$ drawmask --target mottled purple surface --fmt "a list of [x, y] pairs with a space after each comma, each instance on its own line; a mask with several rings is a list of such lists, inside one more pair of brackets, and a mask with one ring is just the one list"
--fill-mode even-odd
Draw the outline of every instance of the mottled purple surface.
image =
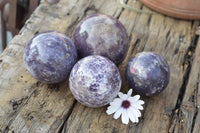
[[128, 63], [126, 70], [126, 78], [130, 86], [131, 87], [132, 87], [134, 91], [142, 95], [148, 96], [152, 96], [159, 93], [167, 87], [169, 80], [170, 73], [169, 71], [169, 67], [166, 61], [159, 55], [155, 53], [149, 52], [143, 52], [136, 54]]
[[70, 89], [74, 97], [81, 103], [87, 106], [92, 107], [100, 107], [105, 105], [111, 102], [117, 95], [121, 87], [121, 77], [118, 69], [114, 63], [107, 58], [101, 56], [95, 55], [91, 55], [93, 56], [88, 56], [82, 59], [76, 63], [72, 70], [70, 74], [69, 81]]
[[113, 61], [114, 63], [118, 64], [123, 61], [123, 60], [126, 55], [127, 51], [129, 47], [129, 39], [126, 30], [122, 24], [116, 19], [108, 15], [96, 14], [97, 15], [92, 15], [83, 19], [76, 27], [73, 33], [73, 36], [74, 42], [77, 48], [78, 54], [81, 58], [90, 55], [101, 55], [106, 57]]
[[57, 83], [58, 83], [66, 79], [70, 72], [74, 64], [76, 63], [77, 59], [77, 52], [74, 44], [72, 40], [63, 34], [55, 31], [46, 31], [48, 32], [43, 32], [38, 34], [31, 39], [28, 43], [25, 49], [24, 55], [24, 59], [25, 65], [27, 69], [31, 74], [33, 77], [40, 81], [45, 82], [50, 84]]

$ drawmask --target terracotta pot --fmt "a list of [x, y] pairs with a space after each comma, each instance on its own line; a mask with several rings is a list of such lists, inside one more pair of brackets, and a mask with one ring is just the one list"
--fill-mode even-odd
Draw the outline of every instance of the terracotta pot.
[[178, 18], [187, 19], [196, 19], [200, 20], [200, 0], [139, 0], [147, 6], [157, 11], [170, 16]]

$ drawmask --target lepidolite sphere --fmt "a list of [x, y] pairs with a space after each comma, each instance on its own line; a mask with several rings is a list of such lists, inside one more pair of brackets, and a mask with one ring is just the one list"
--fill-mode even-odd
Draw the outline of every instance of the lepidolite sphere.
[[101, 55], [106, 57], [113, 61], [116, 64], [118, 64], [123, 61], [123, 60], [126, 55], [127, 51], [129, 47], [129, 39], [126, 30], [122, 24], [116, 19], [110, 16], [101, 14], [96, 14], [85, 18], [78, 24], [73, 33], [73, 36], [74, 42], [77, 48], [78, 54], [81, 58], [90, 55]]
[[70, 72], [74, 64], [76, 63], [77, 59], [77, 52], [74, 44], [72, 40], [65, 35], [61, 33], [54, 31], [49, 31], [47, 32], [43, 32], [36, 35], [29, 41], [25, 49], [24, 54], [24, 59], [25, 65], [28, 71], [30, 72], [33, 77], [40, 81], [51, 84], [58, 83], [66, 79]]
[[133, 89], [136, 92], [142, 95], [148, 96], [152, 96], [159, 93], [166, 88], [169, 82], [169, 75], [170, 77], [169, 67], [166, 61], [158, 54], [151, 52], [142, 52], [137, 54], [133, 57], [131, 59], [128, 63], [127, 67], [126, 68], [126, 78], [129, 84]]
[[115, 64], [107, 58], [101, 56], [95, 55], [91, 55], [93, 56], [88, 56], [82, 59], [76, 63], [72, 70], [70, 74], [69, 81], [70, 89], [73, 95], [78, 101], [84, 105], [91, 107], [100, 107], [105, 105], [111, 102], [117, 95], [118, 94], [121, 87], [121, 79], [119, 71]]

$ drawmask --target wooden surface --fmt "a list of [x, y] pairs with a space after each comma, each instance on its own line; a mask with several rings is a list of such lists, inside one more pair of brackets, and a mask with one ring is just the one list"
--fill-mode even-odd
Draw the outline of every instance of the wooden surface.
[[[199, 21], [189, 21], [174, 19], [157, 13], [153, 15], [147, 14], [141, 14], [123, 9], [119, 6], [119, 0], [61, 0], [57, 5], [49, 5], [43, 1], [35, 11], [26, 23], [18, 35], [17, 34], [0, 57], [0, 132], [5, 133], [74, 133], [167, 133], [200, 133], [200, 113], [199, 109], [200, 103], [200, 48], [200, 42], [198, 33]], [[71, 37], [74, 28], [78, 22], [88, 14], [92, 10], [110, 15], [120, 20], [127, 30], [130, 41], [130, 47], [127, 55], [123, 62], [118, 66], [120, 70], [123, 81], [121, 92], [125, 92], [127, 85], [124, 76], [125, 67], [129, 59], [137, 53], [143, 51], [153, 51], [162, 55], [169, 63], [171, 73], [169, 85], [162, 93], [156, 96], [149, 98], [141, 97], [145, 102], [144, 109], [139, 124], [130, 123], [127, 125], [123, 125], [120, 119], [115, 120], [112, 115], [108, 116], [106, 113], [107, 106], [96, 109], [83, 106], [74, 99], [68, 87], [68, 81], [55, 85], [49, 85], [39, 82], [32, 77], [25, 68], [23, 61], [23, 55], [24, 49], [29, 39], [33, 37], [37, 33], [48, 30], [57, 30]], [[151, 10], [138, 2], [135, 5], [132, 0], [127, 0], [128, 4], [146, 11]]]

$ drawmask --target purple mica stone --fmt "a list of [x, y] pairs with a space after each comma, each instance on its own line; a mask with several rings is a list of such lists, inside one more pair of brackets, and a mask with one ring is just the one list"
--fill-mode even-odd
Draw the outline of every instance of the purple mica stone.
[[129, 47], [129, 39], [126, 30], [122, 24], [116, 19], [110, 16], [101, 14], [96, 14], [85, 18], [78, 24], [73, 33], [73, 36], [74, 42], [77, 48], [78, 54], [80, 58], [85, 57], [89, 55], [99, 55], [104, 56], [108, 58], [114, 62], [116, 64], [117, 64], [121, 63], [126, 55], [127, 51]]
[[70, 74], [69, 81], [69, 83], [70, 89], [73, 95], [78, 101], [84, 105], [91, 107], [100, 107], [110, 103], [117, 95], [118, 94], [121, 87], [121, 77], [118, 69], [114, 63], [108, 59], [108, 58], [96, 55], [93, 55], [83, 58], [75, 64]]
[[65, 35], [61, 33], [54, 31], [46, 31], [48, 32], [43, 32], [36, 35], [29, 41], [25, 49], [24, 55], [24, 59], [25, 65], [28, 71], [30, 72], [33, 77], [40, 81], [51, 84], [58, 83], [66, 79], [70, 72], [74, 64], [76, 63], [77, 59], [77, 52], [74, 44], [72, 40]]
[[143, 52], [136, 54], [128, 63], [128, 64], [126, 68], [126, 78], [130, 86], [131, 87], [132, 87], [135, 92], [146, 96], [152, 96], [159, 93], [166, 88], [169, 82], [170, 73], [169, 71], [169, 67], [166, 61], [158, 54], [151, 52]]

